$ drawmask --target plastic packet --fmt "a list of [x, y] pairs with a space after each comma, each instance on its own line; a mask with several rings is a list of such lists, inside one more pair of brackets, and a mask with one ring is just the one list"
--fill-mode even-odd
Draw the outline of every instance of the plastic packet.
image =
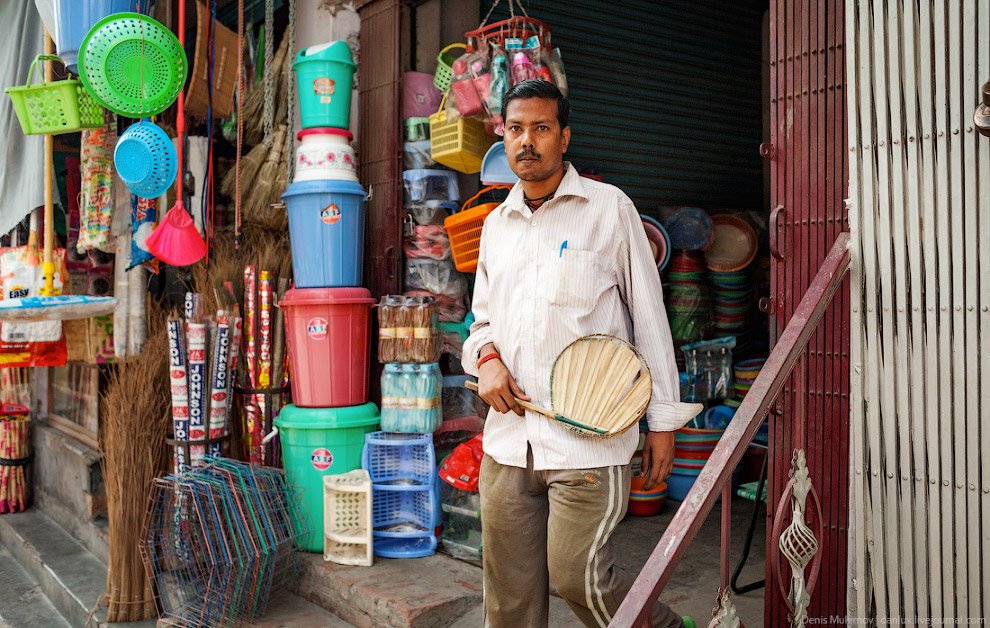
[[689, 402], [719, 402], [730, 396], [733, 390], [732, 350], [735, 346], [737, 340], [733, 335], [689, 344], [682, 348], [685, 358], [686, 373], [694, 384], [693, 390], [689, 392]]
[[466, 317], [470, 315], [467, 310], [466, 296], [454, 297], [442, 294], [437, 294], [421, 290], [412, 290], [404, 293], [409, 296], [432, 296], [435, 300], [438, 310], [438, 317], [440, 322], [460, 323], [466, 320]]
[[[485, 110], [475, 82], [475, 76], [472, 67], [477, 62], [473, 60], [474, 54], [465, 53], [452, 64], [453, 78], [450, 87], [450, 93], [461, 116], [475, 116], [483, 114]], [[491, 81], [486, 69], [482, 67], [483, 72], [488, 76], [487, 82]]]
[[459, 198], [459, 188], [456, 173], [448, 170], [429, 169], [404, 170], [403, 175], [404, 187], [407, 201], [415, 202], [433, 200], [457, 202]]
[[399, 343], [397, 339], [400, 312], [400, 308], [404, 302], [403, 297], [395, 295], [384, 295], [381, 299], [378, 309], [379, 333], [379, 346], [378, 353], [380, 362], [387, 363], [396, 362], [399, 351]]
[[549, 51], [545, 50], [542, 53], [544, 65], [549, 68], [550, 74], [554, 83], [566, 98], [568, 90], [566, 75], [561, 57], [559, 47]]
[[714, 325], [711, 293], [706, 285], [699, 283], [673, 282], [670, 287], [669, 295], [665, 302], [672, 336], [676, 346], [699, 341], [707, 335]]
[[443, 225], [446, 218], [450, 215], [456, 212], [459, 208], [457, 204], [452, 202], [439, 200], [425, 200], [423, 201], [408, 202], [404, 206], [405, 210], [412, 215], [415, 222], [420, 225]]
[[463, 274], [456, 270], [453, 262], [446, 260], [436, 260], [428, 259], [407, 259], [405, 263], [405, 277], [404, 285], [411, 290], [421, 290], [439, 295], [445, 295], [455, 298], [463, 296], [467, 293], [467, 282]]
[[493, 119], [497, 122], [501, 122], [501, 112], [502, 100], [509, 86], [509, 60], [504, 50], [496, 45], [492, 45], [492, 58], [490, 70], [491, 78], [488, 95], [488, 108]]
[[437, 260], [450, 259], [451, 255], [451, 250], [449, 238], [441, 225], [414, 225], [411, 237], [407, 236], [404, 240], [404, 250], [407, 258], [428, 258]]
[[546, 64], [546, 60], [544, 55], [545, 51], [538, 37], [532, 36], [526, 40], [523, 50], [530, 62], [530, 71], [532, 75], [530, 78], [538, 78], [553, 82], [553, 80], [550, 69]]
[[424, 169], [432, 167], [437, 163], [432, 159], [430, 139], [408, 142], [404, 142], [403, 149], [403, 165], [406, 170]]

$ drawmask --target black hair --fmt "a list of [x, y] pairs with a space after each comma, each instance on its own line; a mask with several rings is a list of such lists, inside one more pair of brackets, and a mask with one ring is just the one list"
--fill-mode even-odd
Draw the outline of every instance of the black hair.
[[501, 112], [502, 120], [506, 119], [508, 104], [514, 99], [538, 98], [557, 101], [557, 119], [562, 131], [568, 124], [568, 120], [570, 107], [568, 99], [562, 93], [555, 84], [544, 79], [529, 79], [517, 83], [503, 95]]

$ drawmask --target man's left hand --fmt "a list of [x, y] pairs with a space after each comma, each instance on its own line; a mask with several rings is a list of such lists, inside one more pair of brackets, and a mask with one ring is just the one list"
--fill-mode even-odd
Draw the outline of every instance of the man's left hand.
[[675, 438], [674, 432], [647, 432], [642, 452], [642, 474], [648, 478], [641, 489], [648, 492], [657, 486], [670, 475], [673, 466]]

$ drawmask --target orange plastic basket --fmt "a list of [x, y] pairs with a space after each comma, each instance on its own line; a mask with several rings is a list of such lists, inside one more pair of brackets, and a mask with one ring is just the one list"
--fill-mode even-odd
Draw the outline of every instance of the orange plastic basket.
[[469, 209], [469, 205], [486, 192], [496, 189], [510, 189], [510, 186], [491, 186], [483, 189], [465, 203], [460, 212], [446, 218], [444, 222], [444, 228], [449, 236], [455, 266], [458, 271], [472, 273], [477, 269], [480, 239], [485, 219], [501, 202], [483, 203]]

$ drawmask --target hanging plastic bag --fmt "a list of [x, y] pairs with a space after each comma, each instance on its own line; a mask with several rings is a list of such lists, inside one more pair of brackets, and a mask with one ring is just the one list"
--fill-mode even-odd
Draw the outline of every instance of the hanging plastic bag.
[[488, 95], [488, 107], [493, 119], [497, 123], [501, 123], [501, 114], [502, 100], [509, 87], [509, 62], [504, 49], [497, 45], [492, 45], [492, 58], [490, 70], [491, 80]]
[[456, 270], [452, 261], [427, 259], [407, 259], [405, 265], [405, 286], [410, 290], [423, 290], [434, 294], [445, 295], [455, 298], [463, 296], [467, 293], [467, 282], [463, 274]]
[[[11, 322], [0, 324], [0, 367], [63, 366], [67, 359], [67, 350], [61, 321], [38, 321], [34, 322]], [[39, 292], [44, 283], [43, 272], [37, 247], [30, 246], [4, 248], [0, 249], [0, 298], [7, 299], [39, 296]], [[55, 287], [62, 289], [66, 275], [65, 264], [65, 249], [54, 249], [52, 259], [55, 266], [53, 281]]]
[[451, 255], [450, 241], [442, 225], [415, 225], [411, 236], [405, 238], [404, 250], [407, 258], [427, 258], [437, 260], [443, 260], [450, 259]]
[[116, 116], [108, 113], [112, 122], [107, 127], [82, 131], [81, 138], [80, 158], [82, 171], [81, 186], [80, 220], [77, 247], [78, 252], [96, 248], [109, 253], [113, 252], [110, 232], [112, 219], [113, 153], [116, 142]]
[[730, 396], [733, 390], [732, 350], [735, 346], [737, 340], [733, 335], [684, 345], [685, 366], [687, 375], [694, 385], [688, 394], [688, 402], [713, 403], [720, 402]]

